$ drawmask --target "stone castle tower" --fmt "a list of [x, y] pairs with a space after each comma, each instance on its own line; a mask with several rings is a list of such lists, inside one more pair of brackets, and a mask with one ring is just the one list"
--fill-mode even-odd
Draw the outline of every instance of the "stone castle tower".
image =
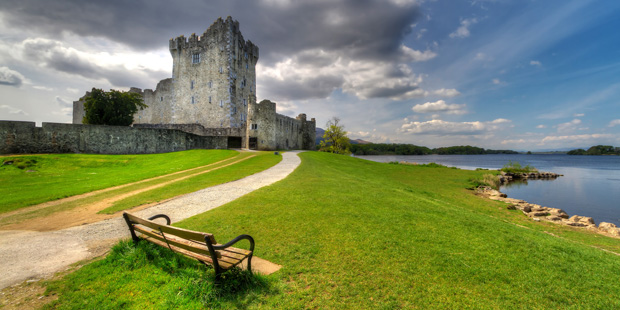
[[[259, 56], [259, 48], [250, 41], [243, 38], [239, 28], [239, 22], [229, 17], [225, 20], [219, 18], [201, 35], [192, 34], [188, 39], [184, 35], [169, 40], [169, 49], [173, 60], [172, 77], [159, 82], [155, 90], [133, 88], [129, 91], [141, 93], [148, 108], [137, 112], [134, 116], [134, 126], [178, 129], [206, 136], [228, 136], [229, 147], [240, 147], [265, 150], [286, 149], [314, 149], [315, 120], [307, 121], [305, 114], [301, 114], [295, 119], [275, 113], [275, 104], [267, 100], [256, 104], [256, 66]], [[84, 114], [82, 101], [75, 101], [74, 106], [74, 123], [80, 123]]]

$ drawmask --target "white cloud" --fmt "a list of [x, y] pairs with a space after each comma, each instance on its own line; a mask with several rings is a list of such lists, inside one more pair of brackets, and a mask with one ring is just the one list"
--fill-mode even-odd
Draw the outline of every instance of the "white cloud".
[[541, 62], [540, 61], [532, 60], [530, 61], [530, 65], [534, 66], [538, 66], [538, 67], [542, 66]]
[[22, 110], [6, 105], [0, 105], [0, 110], [7, 110], [9, 114], [22, 115], [28, 115], [28, 113], [27, 113]]
[[4, 85], [8, 86], [19, 87], [26, 81], [25, 77], [20, 73], [7, 67], [3, 66], [4, 67], [0, 67], [0, 85]]
[[427, 102], [423, 104], [418, 104], [412, 107], [412, 110], [417, 113], [431, 113], [444, 112], [448, 114], [465, 114], [468, 112], [465, 110], [466, 104], [448, 104], [443, 100], [439, 100], [435, 102]]
[[502, 83], [502, 81], [501, 81], [497, 78], [493, 79], [492, 78], [492, 83], [496, 85], [498, 85]]
[[425, 122], [411, 122], [403, 124], [399, 130], [399, 132], [405, 133], [427, 135], [438, 135], [442, 136], [447, 135], [479, 135], [492, 133], [510, 126], [511, 122], [510, 120], [502, 119], [498, 119], [488, 122], [482, 122], [478, 121], [474, 122], [450, 122], [439, 120], [433, 120]]
[[613, 138], [614, 136], [610, 134], [585, 134], [581, 135], [575, 135], [553, 136], [548, 136], [542, 139], [541, 143], [552, 142], [558, 142], [556, 141], [565, 142], [589, 142], [592, 140], [606, 138]]
[[586, 115], [583, 113], [576, 113], [572, 115], [574, 116], [572, 117], [582, 117]]
[[432, 94], [435, 95], [450, 98], [458, 96], [461, 94], [458, 90], [454, 89], [448, 89], [443, 88], [436, 90], [432, 91]]
[[418, 40], [422, 38], [423, 36], [428, 30], [424, 28], [425, 29], [420, 29], [418, 32], [416, 37]]
[[477, 23], [479, 21], [475, 18], [471, 18], [473, 19], [465, 19], [461, 21], [461, 26], [457, 28], [458, 29], [449, 35], [452, 38], [465, 38], [470, 36], [470, 32], [469, 27], [472, 25]]
[[401, 45], [400, 50], [400, 51], [403, 56], [403, 61], [408, 62], [420, 62], [427, 61], [436, 57], [437, 55], [436, 53], [429, 50], [427, 50], [423, 52], [416, 50], [414, 50], [404, 45]]
[[[108, 80], [111, 84], [121, 87], [137, 86], [146, 87], [154, 87], [158, 79], [164, 76], [163, 65], [166, 71], [170, 70], [171, 64], [170, 56], [159, 52], [138, 52], [129, 50], [124, 46], [116, 44], [116, 52], [112, 53], [86, 49], [82, 50], [69, 46], [64, 42], [43, 38], [29, 38], [12, 46], [14, 58], [26, 64], [36, 63], [40, 70], [45, 69], [49, 70], [55, 74], [63, 73], [75, 75], [94, 80]], [[36, 85], [36, 89], [45, 90], [42, 86]]]
[[391, 62], [366, 60], [358, 61], [343, 56], [338, 52], [331, 52], [320, 50], [313, 50], [303, 52], [278, 62], [272, 66], [257, 64], [257, 82], [261, 97], [281, 101], [299, 99], [326, 98], [336, 89], [341, 88], [344, 92], [355, 96], [361, 99], [378, 98], [389, 98], [395, 100], [400, 100], [426, 96], [430, 93], [418, 87], [422, 80], [421, 75], [415, 74], [407, 64], [395, 64]]
[[35, 85], [37, 86], [32, 86], [34, 89], [46, 91], [53, 91], [54, 89], [54, 88], [43, 86]]
[[561, 133], [565, 132], [569, 132], [573, 131], [577, 129], [577, 126], [581, 124], [581, 120], [579, 119], [573, 119], [572, 121], [564, 123], [559, 124], [554, 127], [556, 127], [558, 132]]
[[543, 129], [547, 127], [546, 125], [541, 125], [543, 124], [536, 126], [536, 128], [541, 129]]
[[619, 126], [620, 124], [620, 119], [614, 119], [616, 120], [612, 120], [608, 125], [608, 127], [612, 127]]

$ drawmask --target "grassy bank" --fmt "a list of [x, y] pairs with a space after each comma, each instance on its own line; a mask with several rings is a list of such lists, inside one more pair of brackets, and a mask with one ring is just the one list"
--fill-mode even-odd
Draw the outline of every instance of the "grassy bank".
[[141, 155], [103, 155], [69, 154], [0, 156], [0, 213], [7, 212], [27, 206], [123, 184], [210, 164], [228, 158], [234, 157], [239, 152], [228, 150], [192, 150], [172, 153]]
[[[119, 305], [115, 300], [121, 299], [123, 308], [158, 308], [162, 305], [191, 308], [209, 307], [289, 308], [439, 308], [544, 309], [619, 308], [620, 280], [620, 257], [608, 251], [620, 252], [620, 241], [590, 233], [546, 223], [534, 223], [516, 211], [507, 210], [503, 204], [479, 198], [466, 189], [471, 185], [469, 180], [480, 178], [485, 171], [467, 171], [438, 167], [380, 164], [344, 156], [311, 152], [300, 154], [303, 164], [285, 180], [247, 195], [229, 204], [178, 223], [182, 227], [214, 233], [218, 240], [223, 242], [245, 232], [256, 239], [256, 255], [283, 266], [280, 271], [267, 277], [248, 277], [242, 273], [232, 274], [221, 287], [211, 285], [213, 271], [192, 272], [174, 268], [177, 258], [158, 262], [151, 249], [121, 244], [115, 254], [79, 270], [50, 287], [61, 296], [53, 307], [72, 309], [85, 307], [113, 308]], [[199, 263], [187, 265], [199, 268]]]

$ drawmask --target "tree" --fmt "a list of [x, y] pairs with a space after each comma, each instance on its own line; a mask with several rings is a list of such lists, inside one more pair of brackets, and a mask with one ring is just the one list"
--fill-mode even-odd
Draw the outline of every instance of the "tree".
[[344, 131], [344, 126], [340, 124], [340, 120], [338, 117], [334, 117], [328, 121], [326, 125], [327, 128], [323, 136], [323, 141], [320, 142], [320, 151], [330, 152], [340, 154], [350, 154], [350, 147], [351, 145], [346, 131]]
[[139, 110], [146, 108], [147, 106], [143, 101], [142, 94], [133, 92], [124, 92], [113, 90], [106, 92], [101, 89], [93, 88], [88, 96], [86, 96], [84, 105], [85, 113], [83, 120], [83, 124], [128, 126], [133, 123], [133, 115]]

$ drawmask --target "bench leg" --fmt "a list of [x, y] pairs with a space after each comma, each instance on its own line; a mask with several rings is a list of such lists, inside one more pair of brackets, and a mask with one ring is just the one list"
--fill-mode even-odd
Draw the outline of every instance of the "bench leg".
[[251, 266], [252, 255], [253, 253], [246, 259], [248, 259], [247, 264], [247, 270], [251, 273], [252, 273]]
[[134, 242], [138, 242], [140, 240], [137, 236], [134, 230], [133, 225], [128, 216], [126, 213], [123, 213], [123, 217], [129, 228], [131, 236]]

